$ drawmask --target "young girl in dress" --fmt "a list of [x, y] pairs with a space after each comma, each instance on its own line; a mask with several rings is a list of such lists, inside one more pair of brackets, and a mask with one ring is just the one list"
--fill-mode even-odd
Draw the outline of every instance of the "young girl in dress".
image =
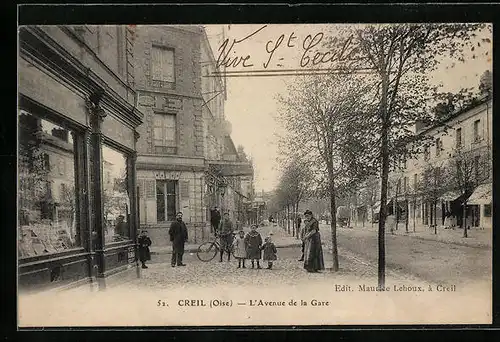
[[138, 239], [139, 251], [139, 258], [142, 264], [142, 268], [144, 269], [148, 268], [146, 265], [146, 261], [151, 260], [150, 252], [149, 248], [152, 244], [151, 240], [147, 234], [147, 230], [142, 230], [140, 235]]
[[239, 233], [233, 241], [234, 255], [238, 260], [238, 268], [246, 268], [245, 264], [246, 252], [245, 239], [244, 241], [245, 236], [243, 230], [239, 230]]
[[268, 261], [268, 264], [267, 269], [272, 269], [274, 259], [275, 260], [277, 260], [277, 250], [274, 244], [271, 239], [271, 236], [269, 236], [265, 238], [265, 242], [261, 248], [264, 252], [263, 259], [264, 261]]

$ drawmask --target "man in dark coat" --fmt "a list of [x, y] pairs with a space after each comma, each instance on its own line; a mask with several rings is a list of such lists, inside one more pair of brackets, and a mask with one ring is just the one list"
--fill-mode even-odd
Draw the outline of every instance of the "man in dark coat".
[[210, 211], [211, 216], [210, 218], [212, 230], [213, 233], [216, 233], [218, 228], [220, 224], [221, 219], [221, 215], [217, 207], [215, 207]]
[[220, 252], [220, 262], [224, 261], [223, 260], [223, 255], [225, 251], [227, 254], [227, 260], [230, 261], [231, 254], [230, 249], [232, 245], [234, 228], [229, 216], [229, 213], [224, 213], [224, 220], [220, 224], [219, 233], [221, 247]]
[[182, 259], [184, 252], [184, 245], [188, 238], [188, 233], [187, 228], [185, 224], [182, 219], [183, 214], [180, 211], [177, 215], [176, 221], [172, 222], [169, 231], [170, 240], [172, 243], [172, 254], [171, 265], [172, 267], [179, 266], [186, 266], [182, 263]]

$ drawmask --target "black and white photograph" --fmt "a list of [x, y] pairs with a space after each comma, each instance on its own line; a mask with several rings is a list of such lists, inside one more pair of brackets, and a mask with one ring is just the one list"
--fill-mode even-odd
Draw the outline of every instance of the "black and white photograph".
[[493, 25], [489, 23], [416, 23], [228, 24], [164, 25], [30, 25], [18, 27], [17, 200], [17, 298], [19, 327], [218, 326], [492, 324], [492, 253]]

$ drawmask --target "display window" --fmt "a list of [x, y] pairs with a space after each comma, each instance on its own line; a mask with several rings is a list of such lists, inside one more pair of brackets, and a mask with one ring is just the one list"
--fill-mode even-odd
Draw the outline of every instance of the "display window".
[[19, 115], [18, 156], [18, 254], [20, 258], [24, 258], [61, 252], [81, 246], [77, 205], [77, 183], [75, 178], [76, 162], [76, 152], [75, 132], [65, 127], [64, 123], [56, 123], [45, 119], [24, 110], [20, 110]]
[[102, 160], [103, 176], [102, 185], [103, 194], [102, 198], [103, 202], [104, 230], [104, 239], [106, 244], [122, 241], [130, 239], [130, 199], [129, 195], [128, 162], [127, 154], [121, 152], [107, 145], [102, 145]]

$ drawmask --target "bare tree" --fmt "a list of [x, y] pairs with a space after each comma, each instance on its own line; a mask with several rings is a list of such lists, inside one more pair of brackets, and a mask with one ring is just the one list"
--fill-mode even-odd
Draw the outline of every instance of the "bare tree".
[[[347, 75], [335, 75], [321, 76], [317, 75], [303, 78], [290, 86], [288, 96], [279, 98], [282, 108], [280, 118], [288, 134], [284, 137], [285, 147], [282, 154], [289, 155], [299, 155], [310, 168], [316, 177], [320, 193], [326, 194], [330, 199], [332, 251], [333, 257], [333, 271], [337, 271], [339, 267], [336, 234], [336, 202], [338, 189], [346, 190], [358, 181], [370, 165], [376, 165], [375, 161], [367, 162], [370, 155], [369, 142], [369, 128], [372, 115], [371, 104], [366, 95], [370, 92], [371, 84], [364, 82], [358, 77], [354, 77]], [[353, 117], [359, 119], [354, 122]]]
[[350, 44], [352, 48], [348, 54], [352, 60], [359, 61], [350, 67], [372, 69], [379, 85], [377, 95], [379, 120], [377, 125], [380, 138], [378, 146], [380, 151], [381, 173], [380, 213], [379, 226], [379, 287], [385, 287], [385, 230], [388, 178], [391, 156], [400, 152], [407, 144], [402, 142], [413, 135], [407, 128], [428, 115], [426, 109], [435, 96], [435, 89], [429, 85], [426, 75], [438, 65], [441, 57], [448, 55], [464, 61], [463, 52], [467, 49], [477, 48], [471, 39], [483, 25], [467, 24], [400, 24], [396, 25], [364, 25], [354, 30]]

